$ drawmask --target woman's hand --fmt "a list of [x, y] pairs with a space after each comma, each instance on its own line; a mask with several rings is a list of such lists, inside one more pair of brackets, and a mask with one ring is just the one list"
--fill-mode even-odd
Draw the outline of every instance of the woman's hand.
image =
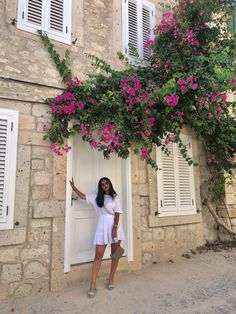
[[69, 182], [73, 191], [75, 191], [75, 188], [73, 176], [71, 180], [69, 180]]
[[70, 183], [72, 189], [81, 199], [85, 200], [86, 198], [85, 194], [83, 193], [77, 188], [75, 186], [73, 176], [71, 180], [69, 180], [69, 184]]

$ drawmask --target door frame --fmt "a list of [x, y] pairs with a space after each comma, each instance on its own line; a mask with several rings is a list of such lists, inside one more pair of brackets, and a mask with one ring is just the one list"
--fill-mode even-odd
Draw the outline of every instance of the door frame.
[[[71, 207], [72, 203], [71, 199], [72, 195], [72, 192], [69, 181], [72, 177], [73, 159], [73, 152], [72, 154], [73, 147], [73, 139], [74, 138], [70, 137], [67, 142], [68, 146], [72, 147], [71, 151], [67, 153], [67, 163], [66, 186], [66, 191], [65, 214], [65, 228], [64, 265], [64, 272], [66, 273], [70, 271], [70, 253], [71, 247], [70, 249], [71, 235]], [[122, 171], [126, 174], [122, 181], [125, 180], [127, 183], [126, 195], [127, 203], [127, 213], [126, 217], [127, 221], [125, 222], [127, 230], [127, 237], [126, 241], [127, 253], [128, 262], [133, 261], [133, 226], [132, 203], [132, 196], [131, 173], [131, 159], [130, 155], [124, 162], [123, 167], [126, 167]]]

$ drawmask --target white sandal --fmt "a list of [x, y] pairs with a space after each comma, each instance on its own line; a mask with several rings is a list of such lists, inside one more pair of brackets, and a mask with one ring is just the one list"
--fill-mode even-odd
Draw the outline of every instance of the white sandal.
[[116, 288], [115, 287], [115, 285], [113, 284], [108, 284], [107, 287], [109, 290], [112, 289]]
[[88, 291], [87, 295], [90, 299], [91, 298], [95, 297], [96, 293], [96, 291], [91, 290], [89, 291]]

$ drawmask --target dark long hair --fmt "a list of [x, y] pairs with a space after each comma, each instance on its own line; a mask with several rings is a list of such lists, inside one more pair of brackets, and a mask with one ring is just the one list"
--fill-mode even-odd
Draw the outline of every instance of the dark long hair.
[[104, 180], [108, 182], [109, 184], [109, 194], [114, 200], [114, 198], [117, 194], [114, 189], [112, 184], [109, 178], [105, 177], [103, 177], [99, 180], [98, 185], [98, 191], [96, 199], [96, 204], [97, 202], [98, 207], [103, 207], [104, 205], [104, 197], [105, 193], [101, 185], [101, 182]]

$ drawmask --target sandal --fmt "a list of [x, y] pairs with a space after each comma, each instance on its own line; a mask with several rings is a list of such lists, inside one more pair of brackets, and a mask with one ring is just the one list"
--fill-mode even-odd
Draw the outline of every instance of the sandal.
[[88, 291], [87, 295], [90, 299], [91, 298], [95, 297], [96, 293], [97, 292], [93, 290], [89, 290], [91, 291]]
[[112, 289], [116, 288], [115, 287], [115, 285], [113, 284], [108, 284], [107, 287], [109, 290]]

